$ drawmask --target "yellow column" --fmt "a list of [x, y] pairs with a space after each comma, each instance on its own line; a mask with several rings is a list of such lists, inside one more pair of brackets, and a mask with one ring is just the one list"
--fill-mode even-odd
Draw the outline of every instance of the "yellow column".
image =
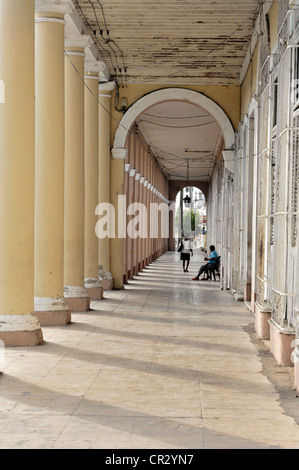
[[54, 3], [47, 0], [46, 4], [42, 1], [36, 3], [35, 28], [35, 66], [36, 140], [35, 202], [35, 314], [42, 325], [65, 325], [71, 321], [71, 314], [64, 297], [63, 241], [64, 235], [64, 89], [64, 14], [69, 11], [67, 2]]
[[0, 223], [1, 227], [0, 246], [0, 339], [6, 346], [29, 346], [38, 344], [44, 339], [37, 317], [33, 315], [34, 309], [34, 171], [35, 145], [34, 138], [35, 132], [34, 77], [34, 0], [0, 0], [0, 75], [1, 87], [5, 89], [0, 104]]
[[[115, 88], [115, 82], [107, 82], [109, 83], [99, 85], [99, 139], [99, 147], [98, 188], [98, 204], [105, 203], [110, 203], [110, 161], [111, 157], [110, 148], [110, 118], [111, 96], [110, 92]], [[108, 237], [98, 239], [98, 261], [99, 267], [98, 276], [102, 284], [104, 289], [111, 289], [113, 286], [113, 280], [110, 271], [110, 242]]]
[[84, 286], [84, 211], [85, 207], [84, 198], [85, 189], [84, 184], [84, 55], [84, 48], [88, 45], [87, 38], [82, 35], [78, 39], [66, 40], [65, 45], [65, 161], [65, 214], [64, 267], [65, 271], [64, 278], [64, 294], [71, 311], [85, 311], [90, 309], [90, 299]]
[[97, 71], [99, 63], [85, 63], [85, 81], [86, 85], [85, 90], [85, 120], [84, 124], [85, 134], [85, 233], [84, 240], [85, 244], [84, 257], [84, 267], [85, 287], [91, 300], [99, 300], [103, 298], [103, 287], [98, 278], [98, 239], [95, 232], [96, 220], [95, 210], [98, 203], [98, 105], [99, 71]]

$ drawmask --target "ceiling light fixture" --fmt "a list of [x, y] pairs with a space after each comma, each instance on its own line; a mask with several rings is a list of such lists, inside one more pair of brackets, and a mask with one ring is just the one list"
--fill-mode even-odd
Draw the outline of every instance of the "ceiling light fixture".
[[[191, 201], [191, 199], [189, 195], [186, 195], [183, 199], [184, 203], [186, 207], [190, 207]], [[189, 161], [187, 158], [187, 187], [186, 191], [189, 191], [188, 187], [189, 175]]]
[[115, 110], [119, 112], [123, 112], [127, 111], [128, 107], [128, 102], [126, 97], [121, 97], [121, 99], [120, 100], [119, 91], [119, 87], [117, 86], [115, 98]]

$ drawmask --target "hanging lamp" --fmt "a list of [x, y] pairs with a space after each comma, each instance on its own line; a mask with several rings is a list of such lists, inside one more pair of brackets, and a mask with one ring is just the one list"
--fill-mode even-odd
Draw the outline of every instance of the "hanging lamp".
[[[189, 195], [186, 195], [183, 199], [184, 203], [186, 207], [190, 207], [191, 201], [191, 199]], [[187, 186], [188, 188], [189, 174], [189, 161], [187, 158]]]

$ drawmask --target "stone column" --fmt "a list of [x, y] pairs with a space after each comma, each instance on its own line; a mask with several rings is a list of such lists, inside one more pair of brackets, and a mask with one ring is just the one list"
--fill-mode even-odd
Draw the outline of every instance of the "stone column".
[[36, 139], [35, 197], [35, 313], [42, 325], [65, 325], [71, 321], [71, 314], [68, 306], [64, 298], [64, 261], [63, 250], [64, 228], [64, 23], [64, 14], [69, 11], [68, 2], [62, 1], [56, 4], [52, 1], [36, 1], [35, 30], [35, 79]]
[[[145, 197], [146, 192], [144, 186], [145, 176], [144, 178], [145, 172], [145, 158], [146, 154], [144, 148], [142, 148], [141, 159], [141, 169], [140, 186], [141, 202], [145, 205], [147, 213], [146, 195]], [[141, 256], [141, 269], [145, 268], [146, 262], [145, 264], [146, 254], [146, 242], [148, 235], [148, 226], [147, 228], [147, 237], [142, 239], [141, 242], [142, 251]], [[145, 223], [147, 226], [147, 219], [146, 217]]]
[[0, 247], [0, 339], [7, 346], [30, 346], [39, 344], [43, 339], [39, 321], [34, 314], [34, 181], [35, 153], [34, 54], [34, 0], [0, 0], [0, 78], [2, 91], [0, 105], [0, 140], [1, 144], [0, 161], [0, 222], [1, 226]]
[[[140, 143], [139, 141], [136, 137], [134, 141], [135, 164], [135, 168], [136, 172], [134, 178], [134, 200], [135, 204], [140, 202], [139, 198], [140, 182], [139, 184], [140, 176]], [[140, 237], [138, 236], [139, 237], [133, 239], [133, 265], [134, 275], [138, 275], [139, 269], [139, 255]]]
[[[152, 158], [151, 156], [150, 163], [150, 169], [149, 176], [150, 178], [148, 188], [149, 192], [149, 196], [150, 208], [152, 203], [154, 203], [153, 194], [153, 182], [154, 178], [153, 165]], [[154, 244], [155, 240], [154, 238], [150, 238], [150, 262], [153, 262], [155, 258], [154, 257]], [[151, 224], [153, 227], [154, 229], [154, 221], [151, 220]]]
[[[98, 169], [98, 204], [105, 203], [110, 203], [110, 162], [111, 158], [110, 147], [110, 126], [111, 92], [115, 87], [115, 82], [107, 82], [109, 83], [99, 85], [99, 140]], [[110, 271], [110, 242], [108, 237], [102, 239], [98, 238], [98, 263], [99, 267], [98, 276], [103, 286], [104, 290], [113, 288], [113, 280]]]
[[[124, 283], [128, 283], [127, 282], [129, 278], [129, 263], [128, 248], [129, 244], [128, 241], [127, 228], [126, 231], [126, 237], [124, 240], [124, 246], [123, 265], [123, 269]], [[130, 163], [125, 162], [125, 179], [124, 186], [125, 190], [124, 193], [126, 197], [126, 208], [125, 221], [127, 225], [127, 216], [126, 216], [129, 203], [129, 197], [128, 199], [129, 189], [129, 179]], [[128, 154], [127, 157], [128, 159]]]
[[148, 188], [150, 176], [149, 171], [149, 169], [150, 153], [148, 149], [146, 157], [145, 172], [145, 179], [144, 184], [145, 192], [145, 196], [147, 211], [147, 225], [148, 235], [146, 241], [146, 264], [147, 266], [150, 262], [150, 239], [151, 241], [150, 234], [150, 196]]
[[85, 234], [84, 239], [85, 243], [84, 258], [84, 267], [85, 287], [91, 300], [99, 300], [103, 298], [103, 287], [98, 278], [98, 239], [95, 232], [96, 220], [95, 210], [98, 203], [98, 105], [99, 70], [101, 63], [97, 62], [87, 62], [85, 65], [85, 81], [86, 85], [85, 89], [85, 120], [84, 124], [85, 132]]
[[84, 211], [85, 207], [84, 198], [85, 193], [84, 180], [84, 55], [84, 49], [88, 44], [88, 37], [81, 35], [77, 38], [65, 39], [65, 157], [65, 220], [64, 267], [65, 271], [64, 280], [64, 294], [71, 311], [87, 311], [90, 306], [90, 299], [84, 286]]
[[114, 282], [114, 288], [119, 289], [123, 289], [123, 252], [125, 233], [125, 220], [123, 210], [124, 212], [125, 207], [119, 207], [120, 201], [118, 197], [120, 195], [124, 195], [125, 165], [125, 160], [127, 153], [127, 149], [113, 149], [111, 164], [111, 203], [115, 209], [116, 219], [116, 224], [115, 237], [110, 239], [110, 251], [112, 255], [110, 259], [111, 274], [112, 274]]
[[[128, 143], [129, 150], [129, 154], [128, 156], [130, 164], [129, 174], [128, 189], [127, 200], [128, 198], [128, 205], [134, 204], [135, 193], [134, 195], [135, 187], [135, 176], [136, 172], [135, 167], [135, 149], [134, 142], [135, 138], [133, 132], [128, 136], [129, 144]], [[128, 261], [128, 278], [133, 280], [134, 273], [133, 250], [134, 241], [132, 237], [127, 233], [127, 239]], [[132, 216], [128, 216], [127, 219], [128, 224]]]

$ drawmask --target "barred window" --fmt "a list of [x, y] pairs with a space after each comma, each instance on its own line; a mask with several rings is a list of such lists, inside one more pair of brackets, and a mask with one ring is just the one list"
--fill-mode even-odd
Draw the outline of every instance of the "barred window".
[[291, 240], [292, 246], [296, 246], [297, 230], [297, 211], [298, 207], [297, 198], [298, 189], [299, 167], [299, 133], [298, 129], [299, 123], [299, 116], [295, 116], [293, 124], [294, 128], [293, 129], [292, 143], [291, 166], [291, 228]]
[[278, 79], [276, 79], [273, 83], [273, 128], [276, 127], [277, 123], [278, 111]]

